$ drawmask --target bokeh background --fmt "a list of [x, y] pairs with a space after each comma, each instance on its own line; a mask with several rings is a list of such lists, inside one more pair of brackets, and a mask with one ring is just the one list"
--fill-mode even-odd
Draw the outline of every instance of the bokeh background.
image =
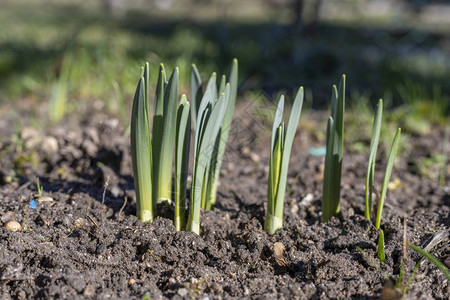
[[181, 72], [181, 91], [188, 93], [190, 65], [195, 62], [205, 79], [212, 71], [226, 72], [233, 57], [240, 59], [240, 98], [251, 98], [261, 94], [273, 100], [280, 91], [290, 94], [300, 85], [304, 85], [307, 92], [307, 106], [315, 108], [326, 108], [329, 102], [331, 85], [338, 82], [342, 73], [347, 75], [347, 93], [349, 107], [376, 102], [378, 98], [383, 98], [388, 109], [408, 106], [403, 115], [418, 114], [431, 121], [445, 122], [450, 110], [450, 1], [436, 0], [0, 0], [0, 104], [2, 113], [12, 113], [20, 104], [47, 111], [61, 97], [65, 97], [71, 110], [76, 102], [103, 101], [106, 110], [126, 120], [141, 65], [148, 60], [154, 72], [162, 61], [169, 70], [178, 65]]

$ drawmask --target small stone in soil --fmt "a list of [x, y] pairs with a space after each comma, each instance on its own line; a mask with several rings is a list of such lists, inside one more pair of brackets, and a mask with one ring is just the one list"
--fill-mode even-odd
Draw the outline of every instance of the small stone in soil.
[[182, 288], [178, 289], [177, 293], [182, 297], [186, 296], [188, 293], [187, 289], [185, 288]]
[[15, 213], [12, 211], [10, 211], [6, 213], [1, 217], [1, 221], [4, 223], [8, 223], [10, 221], [14, 221], [15, 219]]
[[39, 203], [46, 202], [52, 202], [53, 200], [53, 198], [46, 196], [42, 196], [37, 199], [37, 200]]
[[130, 280], [129, 278], [128, 285], [132, 285], [137, 281], [131, 278]]
[[84, 293], [84, 296], [91, 296], [95, 294], [95, 290], [93, 286], [89, 285], [85, 288], [83, 295]]
[[5, 228], [11, 231], [12, 231], [16, 232], [21, 230], [22, 228], [20, 224], [16, 221], [9, 221], [5, 226]]
[[96, 248], [96, 252], [97, 254], [101, 254], [105, 252], [106, 248], [107, 247], [103, 244], [99, 244]]

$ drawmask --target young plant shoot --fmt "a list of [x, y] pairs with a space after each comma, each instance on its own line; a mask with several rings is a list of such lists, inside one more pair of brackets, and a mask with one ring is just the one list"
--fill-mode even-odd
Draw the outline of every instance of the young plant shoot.
[[376, 229], [378, 230], [380, 229], [382, 213], [383, 208], [392, 171], [398, 148], [401, 132], [401, 128], [398, 128], [393, 141], [388, 158], [388, 160], [381, 190], [380, 197], [378, 204], [376, 219]]
[[195, 133], [193, 171], [193, 179], [191, 193], [191, 200], [189, 210], [189, 216], [186, 230], [200, 234], [200, 208], [204, 207], [207, 196], [207, 191], [208, 181], [212, 180], [209, 175], [210, 164], [215, 142], [220, 131], [230, 96], [230, 84], [227, 84], [224, 92], [217, 99], [215, 94], [206, 90], [199, 107], [198, 115]]
[[285, 126], [282, 120], [284, 108], [284, 96], [280, 97], [275, 114], [272, 130], [271, 149], [268, 186], [268, 203], [264, 229], [268, 234], [273, 235], [278, 229], [282, 228], [283, 222], [283, 212], [284, 200], [289, 162], [292, 145], [298, 125], [303, 103], [304, 94], [303, 87], [300, 87], [295, 98], [291, 112], [287, 129], [285, 131]]
[[375, 118], [373, 122], [373, 126], [372, 131], [370, 147], [370, 152], [367, 170], [365, 192], [365, 217], [370, 220], [371, 219], [372, 205], [373, 184], [374, 178], [376, 157], [379, 140], [380, 134], [382, 117], [383, 107], [383, 103], [381, 98], [378, 103]]
[[326, 143], [326, 150], [324, 174], [323, 185], [322, 210], [322, 223], [327, 221], [333, 216], [340, 214], [340, 198], [341, 176], [343, 152], [344, 132], [345, 91], [346, 77], [343, 75], [338, 89], [334, 84], [332, 91], [331, 110], [331, 115], [328, 120], [327, 126]]
[[378, 258], [379, 258], [381, 263], [384, 263], [385, 259], [385, 255], [384, 240], [384, 234], [383, 230], [380, 230], [378, 244]]
[[179, 231], [183, 229], [185, 225], [185, 209], [187, 181], [190, 147], [191, 125], [190, 103], [187, 100], [185, 95], [182, 95], [177, 113], [176, 134], [176, 143], [175, 150], [176, 148], [175, 167], [175, 210], [174, 223], [177, 230]]
[[[231, 126], [235, 105], [237, 92], [238, 70], [238, 61], [234, 58], [228, 76], [222, 76], [219, 86], [217, 86], [217, 80], [215, 72], [212, 74], [206, 86], [206, 90], [214, 100], [218, 98], [218, 94], [220, 95], [225, 92], [226, 85], [230, 84], [230, 89], [226, 108], [221, 126], [213, 144], [210, 145], [213, 149], [210, 159], [208, 173], [208, 185], [206, 188], [205, 201], [202, 202], [202, 207], [209, 210], [216, 201], [217, 188], [219, 180], [219, 176], [228, 137]], [[196, 65], [192, 65], [191, 72], [191, 86], [192, 116], [194, 128], [198, 128], [198, 124], [200, 116], [200, 104], [204, 96], [202, 89], [202, 81]]]
[[[178, 83], [178, 68], [175, 68], [169, 81], [167, 83], [163, 65], [160, 66], [159, 75], [154, 104], [153, 129], [152, 140], [150, 133], [149, 110], [149, 95], [148, 91], [149, 81], [149, 64], [147, 63], [141, 70], [141, 77], [134, 97], [131, 121], [131, 130], [130, 134], [134, 177], [137, 202], [137, 216], [144, 222], [151, 222], [155, 216], [156, 204], [158, 200], [171, 200], [172, 189], [171, 184], [172, 180], [173, 160], [176, 130], [177, 125], [179, 125], [179, 138], [181, 142], [182, 131], [187, 135], [187, 117], [184, 107], [190, 108], [185, 96], [181, 99], [180, 104], [182, 115], [177, 123]], [[186, 182], [182, 177], [186, 170], [187, 153], [180, 160], [179, 170], [177, 179]], [[181, 190], [185, 185], [177, 185], [179, 199], [184, 199], [185, 195]]]
[[172, 190], [172, 178], [175, 137], [176, 133], [176, 122], [178, 95], [178, 85], [179, 71], [176, 67], [167, 83], [164, 66], [162, 64], [160, 67], [154, 103], [153, 126], [152, 143], [153, 165], [153, 179], [154, 181], [153, 196], [158, 203], [165, 201], [171, 202]]
[[130, 133], [131, 145], [131, 150], [137, 205], [137, 215], [140, 220], [144, 222], [150, 222], [153, 220], [156, 206], [152, 196], [152, 156], [150, 136], [148, 108], [148, 95], [147, 91], [148, 79], [148, 64], [146, 64], [141, 75], [136, 91], [133, 102], [131, 121], [131, 129]]

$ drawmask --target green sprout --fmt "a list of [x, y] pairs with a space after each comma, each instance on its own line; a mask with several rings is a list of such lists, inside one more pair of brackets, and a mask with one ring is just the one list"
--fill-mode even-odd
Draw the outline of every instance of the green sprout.
[[[159, 203], [163, 201], [171, 202], [172, 190], [172, 177], [174, 154], [174, 149], [176, 130], [176, 120], [178, 96], [178, 91], [179, 69], [175, 68], [168, 82], [166, 82], [166, 73], [163, 65], [161, 63], [154, 102], [152, 140], [151, 142], [153, 158], [153, 178], [154, 182], [153, 195], [154, 199]], [[148, 88], [144, 91], [148, 99]], [[147, 86], [148, 86], [148, 77], [147, 80]]]
[[401, 128], [398, 128], [393, 141], [388, 158], [388, 162], [386, 168], [383, 182], [381, 190], [380, 197], [378, 204], [376, 219], [376, 229], [379, 230], [380, 228], [382, 213], [383, 208], [386, 196], [391, 175], [398, 148], [401, 132]]
[[[217, 99], [225, 90], [227, 84], [231, 85], [227, 103], [219, 132], [214, 141], [210, 146], [213, 147], [210, 159], [208, 171], [208, 178], [206, 189], [205, 201], [202, 204], [202, 208], [209, 210], [216, 201], [217, 189], [219, 181], [219, 176], [228, 137], [231, 126], [235, 105], [237, 92], [238, 72], [238, 61], [234, 58], [228, 76], [222, 76], [219, 86], [217, 86], [216, 79], [216, 73], [213, 73], [207, 83], [205, 93], [208, 92], [213, 99]], [[191, 72], [191, 83], [192, 119], [194, 124], [194, 128], [198, 128], [197, 122], [199, 122], [201, 101], [204, 97], [202, 89], [202, 81], [196, 65], [192, 65]]]
[[36, 184], [38, 192], [38, 196], [39, 198], [42, 194], [43, 192], [43, 187], [40, 183], [40, 181], [38, 177], [36, 180]]
[[152, 194], [153, 183], [152, 180], [152, 155], [150, 135], [148, 108], [148, 96], [147, 92], [148, 80], [148, 64], [146, 64], [138, 84], [134, 98], [132, 110], [130, 138], [131, 142], [131, 152], [137, 203], [137, 214], [139, 219], [144, 222], [150, 222], [153, 220], [156, 208], [156, 203], [153, 199]]
[[375, 170], [375, 163], [380, 134], [383, 109], [383, 101], [380, 99], [378, 103], [376, 114], [373, 123], [372, 133], [370, 145], [370, 152], [367, 170], [366, 182], [365, 195], [365, 217], [370, 220], [371, 216], [372, 202], [373, 186]]
[[291, 112], [287, 129], [285, 131], [285, 126], [282, 120], [284, 108], [284, 96], [280, 97], [275, 114], [272, 130], [271, 149], [268, 186], [268, 204], [264, 227], [265, 231], [272, 235], [283, 226], [283, 210], [289, 161], [292, 145], [298, 125], [303, 103], [304, 93], [303, 87], [300, 87], [295, 98]]
[[342, 75], [341, 81], [338, 89], [334, 84], [332, 90], [331, 111], [331, 115], [328, 120], [327, 126], [325, 163], [323, 187], [322, 206], [322, 223], [327, 221], [333, 216], [340, 214], [340, 200], [341, 176], [343, 152], [344, 132], [345, 91], [346, 76]]
[[384, 234], [383, 230], [380, 230], [379, 238], [378, 243], [378, 258], [379, 258], [381, 263], [384, 263], [385, 259], [385, 255], [384, 238]]
[[215, 94], [206, 90], [199, 107], [195, 132], [193, 169], [191, 196], [191, 201], [189, 209], [189, 216], [186, 230], [199, 234], [200, 230], [200, 209], [205, 206], [208, 197], [207, 192], [208, 182], [213, 179], [210, 176], [211, 160], [217, 139], [217, 137], [220, 133], [222, 122], [224, 118], [231, 92], [230, 84], [227, 83], [224, 91], [217, 99]]
[[65, 114], [67, 109], [67, 102], [69, 87], [71, 68], [73, 60], [73, 55], [70, 53], [64, 56], [62, 62], [59, 76], [57, 80], [53, 83], [52, 87], [50, 100], [49, 105], [49, 116], [52, 121], [55, 122], [59, 121]]
[[174, 223], [177, 230], [182, 230], [185, 223], [185, 208], [189, 160], [190, 147], [191, 129], [191, 123], [190, 104], [187, 100], [186, 96], [182, 95], [177, 113], [176, 134], [176, 143], [175, 147], [176, 151], [175, 156], [175, 185], [174, 183], [175, 210]]

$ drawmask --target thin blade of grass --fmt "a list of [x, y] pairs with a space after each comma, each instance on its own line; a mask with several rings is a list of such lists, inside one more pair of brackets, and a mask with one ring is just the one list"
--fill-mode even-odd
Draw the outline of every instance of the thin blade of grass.
[[381, 220], [383, 207], [387, 192], [388, 186], [390, 179], [394, 163], [397, 153], [401, 132], [401, 128], [398, 128], [392, 144], [390, 152], [382, 186], [377, 210], [376, 223], [376, 229], [380, 229]]
[[370, 220], [371, 217], [372, 203], [373, 183], [374, 177], [376, 157], [378, 147], [381, 128], [382, 115], [383, 109], [383, 103], [381, 98], [378, 103], [375, 117], [373, 123], [370, 147], [370, 151], [367, 170], [366, 178], [365, 197], [365, 217]]
[[449, 282], [450, 280], [450, 272], [448, 268], [442, 263], [428, 252], [409, 242], [406, 243], [413, 249], [418, 252], [425, 257], [431, 262], [440, 270], [443, 272]]

